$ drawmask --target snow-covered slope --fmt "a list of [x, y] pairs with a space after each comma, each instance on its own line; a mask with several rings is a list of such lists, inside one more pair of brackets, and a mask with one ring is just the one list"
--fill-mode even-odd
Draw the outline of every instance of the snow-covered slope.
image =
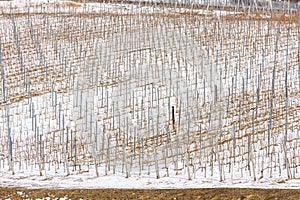
[[1, 79], [0, 102], [0, 182], [2, 186], [47, 187], [61, 188], [66, 187], [95, 188], [99, 187], [142, 188], [246, 187], [299, 188], [300, 150], [299, 124], [300, 116], [299, 22], [298, 13], [286, 13], [263, 11], [252, 13], [239, 10], [219, 10], [127, 4], [97, 3], [82, 4], [69, 1], [19, 1], [1, 2], [0, 35], [0, 63]]

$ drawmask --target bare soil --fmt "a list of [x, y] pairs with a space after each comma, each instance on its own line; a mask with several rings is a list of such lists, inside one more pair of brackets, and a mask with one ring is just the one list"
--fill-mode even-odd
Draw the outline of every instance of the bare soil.
[[13, 188], [0, 188], [0, 199], [40, 199], [44, 198], [57, 199], [61, 198], [70, 199], [138, 199], [142, 200], [147, 199], [171, 199], [175, 200], [186, 199], [215, 199], [213, 200], [222, 199], [236, 199], [255, 200], [274, 199], [296, 200], [300, 199], [300, 190], [280, 189], [242, 189], [234, 188], [230, 189], [226, 188], [193, 189], [175, 189], [149, 190], [127, 189], [73, 189], [67, 190], [35, 189]]

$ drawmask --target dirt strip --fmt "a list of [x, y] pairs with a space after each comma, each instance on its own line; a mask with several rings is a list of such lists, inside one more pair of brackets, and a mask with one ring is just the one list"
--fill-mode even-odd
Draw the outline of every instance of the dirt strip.
[[45, 199], [119, 199], [171, 199], [175, 200], [184, 199], [233, 199], [257, 200], [270, 199], [282, 199], [289, 200], [293, 199], [297, 200], [300, 199], [300, 189], [256, 189], [220, 188], [198, 189], [165, 189], [159, 190], [155, 189], [151, 190], [125, 189], [65, 189], [61, 190], [39, 189], [10, 188], [0, 188], [0, 199]]

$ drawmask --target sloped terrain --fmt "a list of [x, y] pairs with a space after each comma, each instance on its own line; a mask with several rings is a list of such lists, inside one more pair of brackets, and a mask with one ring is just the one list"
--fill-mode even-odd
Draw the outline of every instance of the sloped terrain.
[[[300, 86], [299, 49], [299, 13], [295, 10], [284, 11], [224, 9], [220, 10], [210, 9], [123, 4], [56, 2], [44, 3], [31, 4], [7, 4], [2, 6], [0, 23], [1, 41], [0, 65], [1, 69], [0, 112], [0, 171], [3, 183], [12, 186], [20, 184], [25, 180], [37, 182], [35, 186], [40, 187], [59, 180], [95, 181], [93, 186], [104, 187], [107, 182], [99, 183], [106, 177], [114, 176], [143, 178], [147, 177], [170, 181], [169, 187], [177, 184], [175, 180], [194, 181], [186, 184], [205, 186], [219, 184], [271, 185], [286, 182], [286, 186], [296, 187], [299, 180], [300, 161], [299, 92]], [[287, 183], [295, 181], [292, 186]]]

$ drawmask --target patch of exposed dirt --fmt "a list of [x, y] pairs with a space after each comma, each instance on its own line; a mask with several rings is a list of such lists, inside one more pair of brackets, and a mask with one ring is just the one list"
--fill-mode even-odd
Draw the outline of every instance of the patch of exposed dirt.
[[57, 199], [63, 198], [68, 199], [138, 199], [142, 200], [147, 199], [174, 199], [178, 200], [183, 199], [215, 199], [213, 200], [224, 199], [256, 200], [275, 199], [297, 200], [300, 199], [300, 190], [280, 189], [241, 189], [235, 188], [231, 189], [225, 188], [193, 189], [177, 189], [149, 190], [127, 189], [75, 189], [65, 190], [35, 189], [13, 188], [0, 188], [0, 199], [40, 199], [44, 198]]

